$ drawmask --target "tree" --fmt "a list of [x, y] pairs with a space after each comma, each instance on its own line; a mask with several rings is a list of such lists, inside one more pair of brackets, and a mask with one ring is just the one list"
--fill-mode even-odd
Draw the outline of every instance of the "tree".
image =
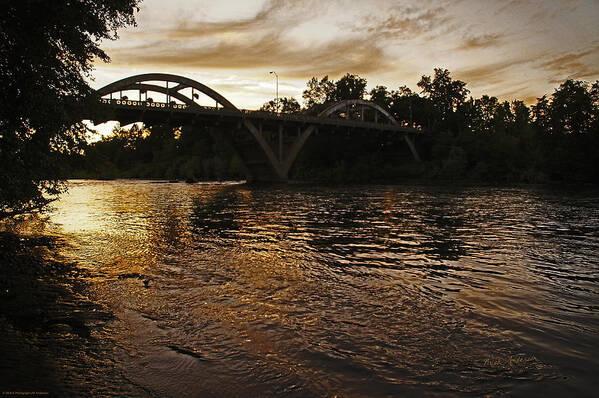
[[306, 108], [314, 110], [319, 110], [321, 106], [327, 103], [350, 99], [363, 99], [366, 93], [366, 87], [367, 83], [366, 79], [348, 73], [337, 81], [329, 80], [328, 75], [319, 80], [314, 77], [306, 83], [308, 87], [302, 94]]
[[397, 120], [411, 125], [428, 126], [428, 121], [431, 105], [429, 100], [420, 96], [412, 91], [408, 86], [402, 86], [391, 92], [391, 100], [390, 109], [396, 119]]
[[592, 130], [595, 134], [599, 134], [599, 79], [592, 84], [590, 91], [590, 94], [593, 100], [594, 108], [593, 119]]
[[582, 81], [576, 81], [568, 79], [553, 92], [550, 110], [554, 129], [563, 133], [582, 133], [589, 132], [593, 123], [594, 110], [595, 106], [594, 102], [593, 93], [589, 89], [588, 84]]
[[483, 133], [490, 133], [494, 132], [494, 126], [495, 116], [499, 106], [499, 100], [495, 97], [491, 97], [487, 95], [483, 95], [480, 99], [473, 100], [473, 106], [474, 108], [472, 113], [468, 114], [470, 124], [473, 131]]
[[532, 111], [534, 118], [534, 123], [538, 132], [557, 134], [582, 134], [597, 130], [597, 120], [599, 116], [599, 83], [595, 83], [589, 87], [588, 83], [581, 81], [567, 80], [560, 85], [550, 97], [546, 95], [537, 99], [537, 104], [532, 106]]
[[435, 74], [433, 79], [429, 76], [423, 76], [417, 85], [422, 88], [422, 92], [431, 99], [436, 106], [445, 114], [457, 109], [458, 106], [464, 102], [469, 92], [465, 87], [466, 83], [459, 80], [453, 80], [450, 75], [450, 72], [446, 69], [435, 68]]
[[370, 101], [371, 101], [381, 106], [386, 109], [389, 108], [393, 99], [391, 95], [386, 86], [379, 85], [372, 89], [369, 94], [370, 96]]
[[446, 69], [434, 68], [435, 73], [434, 78], [423, 75], [421, 79], [417, 84], [422, 90], [422, 93], [430, 100], [437, 114], [433, 119], [438, 119], [444, 124], [443, 127], [447, 128], [451, 127], [456, 128], [452, 124], [452, 117], [455, 111], [464, 103], [469, 92], [465, 87], [466, 83], [462, 81], [452, 79], [449, 71]]
[[85, 80], [90, 77], [95, 57], [104, 61], [110, 60], [105, 52], [98, 47], [102, 39], [117, 39], [116, 29], [135, 23], [134, 13], [140, 0], [104, 0], [4, 1], [0, 5], [2, 12], [0, 16], [0, 79], [4, 87], [0, 91], [0, 218], [41, 208], [66, 188], [61, 178], [60, 162], [66, 154], [79, 151], [85, 142], [85, 128], [81, 123], [86, 105], [93, 91]]
[[323, 77], [320, 81], [315, 77], [308, 81], [307, 84], [308, 88], [303, 92], [302, 97], [305, 103], [306, 108], [311, 108], [316, 105], [323, 104], [327, 102], [332, 100], [332, 96], [335, 89], [335, 83], [329, 79], [328, 75]]
[[534, 120], [534, 125], [539, 132], [552, 133], [551, 118], [550, 101], [546, 94], [541, 97], [537, 98], [537, 103], [531, 107], [532, 112]]
[[283, 97], [279, 99], [279, 103], [277, 107], [276, 99], [271, 100], [263, 105], [260, 109], [262, 111], [271, 112], [276, 113], [274, 112], [287, 113], [295, 113], [299, 112], [300, 108], [299, 104], [295, 98], [291, 97]]
[[335, 83], [335, 87], [333, 91], [330, 99], [333, 101], [339, 101], [351, 99], [363, 99], [366, 92], [366, 87], [367, 83], [366, 79], [362, 78], [357, 75], [348, 73]]
[[517, 100], [512, 101], [512, 111], [514, 115], [514, 124], [517, 130], [522, 130], [526, 129], [529, 125], [530, 121], [530, 109], [525, 105], [523, 101]]

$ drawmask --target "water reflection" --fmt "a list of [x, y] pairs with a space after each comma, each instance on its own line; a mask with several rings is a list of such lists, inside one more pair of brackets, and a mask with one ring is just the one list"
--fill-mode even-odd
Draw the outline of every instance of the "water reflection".
[[239, 228], [237, 210], [241, 195], [234, 189], [226, 188], [208, 197], [198, 197], [193, 200], [193, 207], [190, 219], [193, 231], [198, 234], [214, 234], [221, 237], [235, 239], [236, 235], [235, 233]]
[[62, 253], [90, 271], [90, 295], [116, 313], [110, 334], [122, 350], [119, 362], [130, 380], [160, 395], [310, 395], [374, 396], [471, 393], [477, 395], [524, 391], [543, 391], [589, 393], [593, 384], [589, 370], [597, 367], [598, 238], [599, 209], [588, 194], [557, 199], [551, 192], [520, 189], [406, 187], [360, 187], [342, 188], [292, 187], [276, 188], [212, 185], [165, 184], [118, 182], [75, 182], [70, 195], [58, 205], [52, 219], [69, 244]]

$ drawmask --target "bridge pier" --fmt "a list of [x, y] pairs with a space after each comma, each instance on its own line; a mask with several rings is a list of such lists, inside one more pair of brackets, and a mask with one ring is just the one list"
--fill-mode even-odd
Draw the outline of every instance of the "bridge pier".
[[[274, 182], [278, 182], [287, 181], [288, 178], [287, 173], [284, 169], [280, 160], [282, 153], [282, 132], [280, 130], [279, 157], [276, 156], [273, 150], [264, 136], [262, 129], [257, 128], [252, 121], [245, 119], [243, 123], [247, 130], [251, 133], [262, 152], [262, 161], [271, 168], [271, 173], [264, 172], [264, 167], [260, 167], [252, 173], [255, 181]], [[242, 158], [242, 161], [248, 161]]]
[[405, 135], [404, 138], [414, 158], [417, 162], [421, 162], [421, 159], [418, 153], [414, 142], [413, 141], [412, 137]]

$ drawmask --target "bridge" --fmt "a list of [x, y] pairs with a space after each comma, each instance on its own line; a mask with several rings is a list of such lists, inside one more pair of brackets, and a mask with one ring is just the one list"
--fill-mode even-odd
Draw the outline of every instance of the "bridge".
[[[325, 108], [316, 116], [245, 110], [237, 108], [223, 96], [204, 84], [181, 76], [159, 73], [151, 73], [128, 77], [109, 84], [97, 90], [102, 110], [91, 119], [96, 124], [112, 120], [124, 125], [140, 121], [149, 125], [167, 123], [174, 127], [188, 125], [206, 127], [212, 135], [222, 135], [240, 160], [248, 181], [286, 181], [293, 164], [304, 145], [311, 135], [323, 131], [376, 134], [383, 140], [396, 139], [404, 140], [416, 161], [420, 161], [413, 138], [422, 132], [417, 129], [402, 125], [386, 110], [376, 103], [359, 99], [340, 101]], [[162, 97], [164, 101], [154, 100], [148, 93]], [[202, 99], [212, 101], [213, 105], [200, 104]]]

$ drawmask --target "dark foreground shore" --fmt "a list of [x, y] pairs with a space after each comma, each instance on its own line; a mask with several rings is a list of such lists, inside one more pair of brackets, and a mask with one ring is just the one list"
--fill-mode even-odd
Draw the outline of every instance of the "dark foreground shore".
[[[0, 232], [0, 353], [0, 393], [5, 394], [25, 393], [29, 396], [101, 396], [119, 394], [126, 396], [148, 395], [141, 389], [137, 389], [121, 375], [112, 358], [118, 347], [106, 345], [112, 314], [87, 296], [84, 272], [76, 264], [58, 260], [56, 249], [64, 243], [56, 238], [45, 236], [28, 236], [7, 232]], [[121, 391], [114, 391], [115, 384], [123, 387]], [[98, 338], [103, 335], [101, 346]], [[110, 390], [105, 388], [110, 383]]]

